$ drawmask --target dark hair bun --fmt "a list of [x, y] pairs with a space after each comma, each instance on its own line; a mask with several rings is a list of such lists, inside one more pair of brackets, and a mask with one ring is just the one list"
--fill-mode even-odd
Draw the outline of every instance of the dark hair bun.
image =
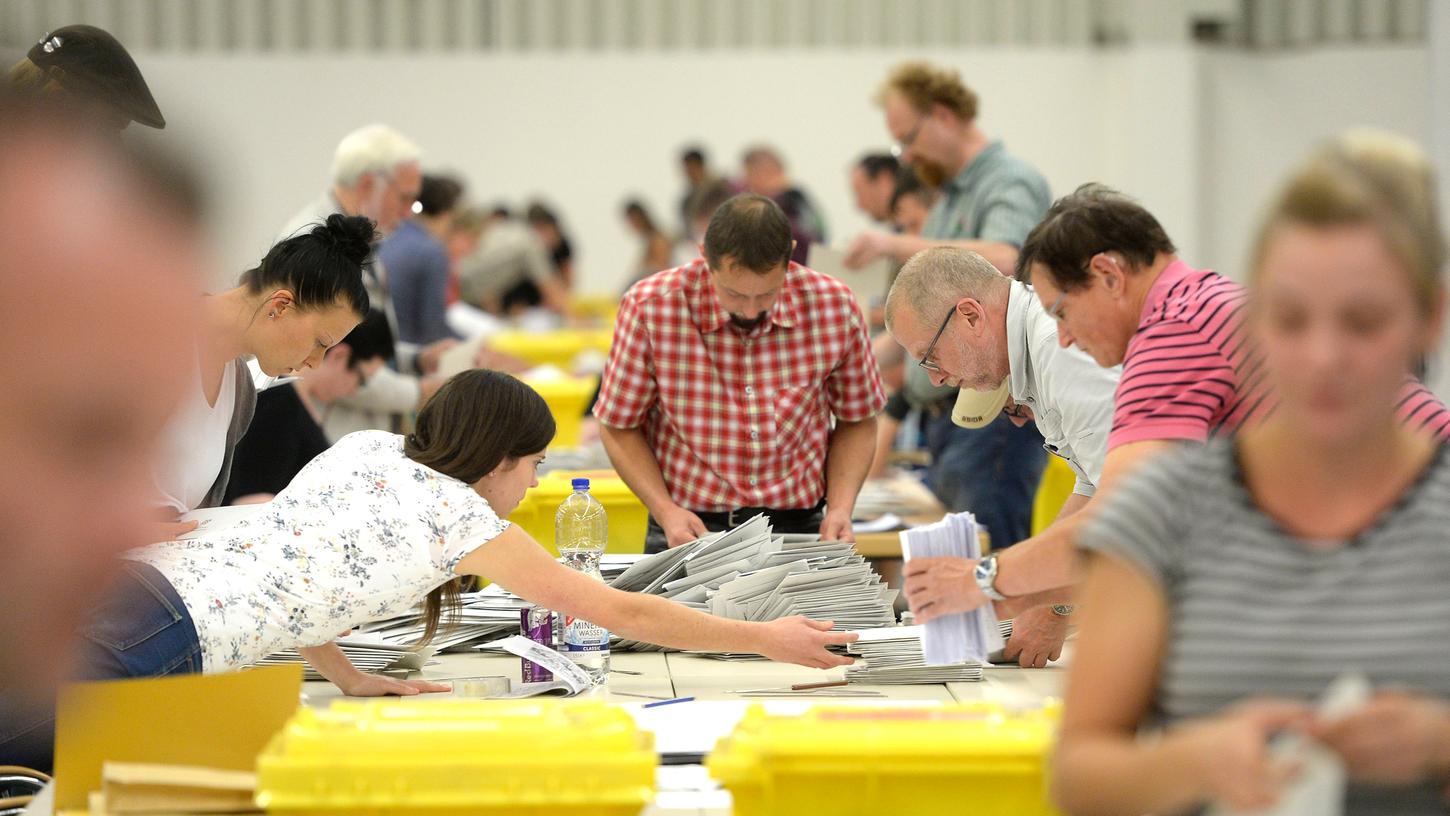
[[353, 264], [360, 266], [366, 263], [373, 251], [373, 245], [378, 238], [374, 222], [364, 216], [349, 216], [341, 214], [328, 215], [326, 222], [313, 228], [311, 234], [338, 250]]

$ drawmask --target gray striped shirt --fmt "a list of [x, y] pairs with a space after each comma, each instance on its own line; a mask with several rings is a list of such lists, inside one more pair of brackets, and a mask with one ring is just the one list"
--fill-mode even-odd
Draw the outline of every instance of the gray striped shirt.
[[[1349, 670], [1364, 673], [1377, 688], [1399, 687], [1450, 699], [1450, 458], [1442, 447], [1419, 480], [1366, 530], [1336, 547], [1310, 546], [1286, 531], [1256, 506], [1244, 484], [1230, 440], [1179, 450], [1147, 464], [1104, 501], [1079, 538], [1082, 547], [1124, 558], [1143, 569], [1166, 595], [1171, 622], [1152, 711], [1158, 725], [1213, 714], [1245, 698], [1263, 695], [1316, 700], [1335, 677]], [[1436, 788], [1390, 789], [1351, 784], [1346, 814], [1443, 814], [1447, 810]]]

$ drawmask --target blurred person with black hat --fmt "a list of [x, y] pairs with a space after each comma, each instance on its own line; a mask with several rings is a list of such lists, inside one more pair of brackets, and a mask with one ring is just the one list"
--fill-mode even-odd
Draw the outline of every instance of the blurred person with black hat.
[[9, 740], [26, 737], [28, 704], [44, 705], [58, 680], [64, 676], [90, 605], [118, 572], [114, 555], [149, 541], [152, 467], [166, 423], [184, 392], [187, 354], [195, 336], [198, 297], [207, 254], [198, 225], [194, 190], [171, 160], [142, 158], [95, 128], [90, 113], [0, 90], [0, 235], [0, 350], [0, 444], [6, 466], [0, 469], [0, 698], [0, 766], [22, 759]]
[[106, 124], [117, 131], [124, 130], [133, 121], [152, 128], [164, 129], [166, 122], [140, 70], [123, 45], [107, 31], [88, 25], [70, 25], [50, 32], [29, 50], [26, 57], [12, 66], [7, 75], [9, 86], [22, 92], [63, 93], [97, 112]]

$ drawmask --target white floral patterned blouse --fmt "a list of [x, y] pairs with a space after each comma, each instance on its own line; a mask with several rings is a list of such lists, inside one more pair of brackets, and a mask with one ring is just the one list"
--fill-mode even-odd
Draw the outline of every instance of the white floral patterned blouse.
[[169, 580], [187, 606], [200, 639], [204, 672], [213, 673], [247, 666], [280, 649], [326, 645], [343, 631], [370, 620], [404, 614], [434, 588], [453, 577], [458, 561], [509, 527], [469, 485], [414, 462], [403, 454], [403, 437], [378, 430], [352, 433], [308, 464], [264, 510], [235, 524], [190, 540], [156, 543], [129, 554], [127, 558], [154, 566]]

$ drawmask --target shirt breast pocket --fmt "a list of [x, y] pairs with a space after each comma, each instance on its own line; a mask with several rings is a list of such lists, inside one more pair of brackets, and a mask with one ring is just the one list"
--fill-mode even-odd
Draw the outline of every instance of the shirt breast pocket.
[[820, 423], [816, 420], [821, 394], [819, 389], [795, 388], [779, 388], [774, 396], [775, 440], [775, 452], [780, 459], [787, 461], [808, 450], [812, 440], [813, 432]]

